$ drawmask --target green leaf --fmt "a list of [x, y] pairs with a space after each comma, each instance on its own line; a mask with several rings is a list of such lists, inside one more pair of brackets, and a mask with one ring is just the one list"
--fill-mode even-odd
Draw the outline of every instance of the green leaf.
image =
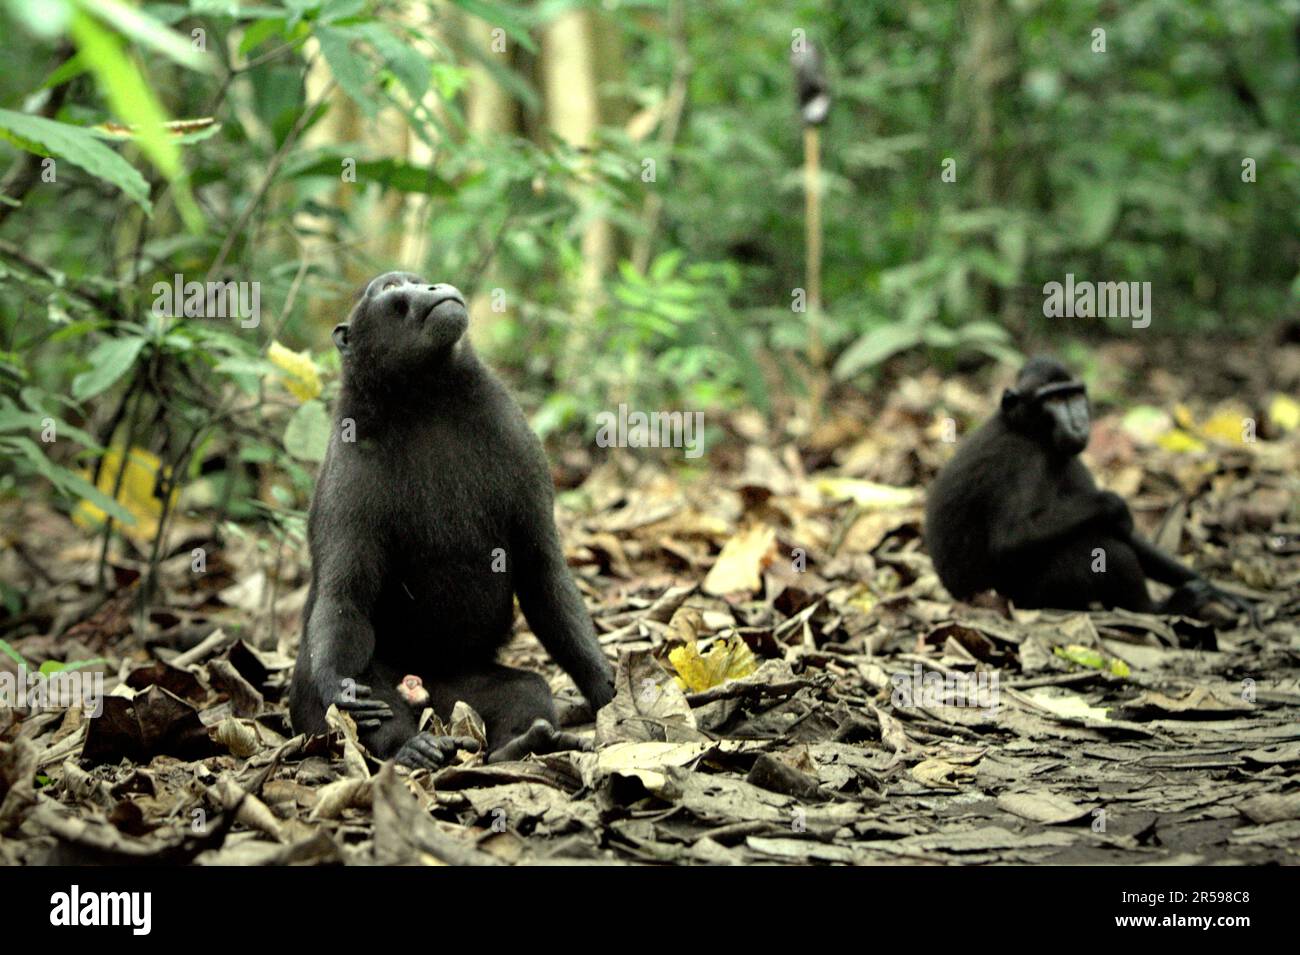
[[328, 412], [321, 401], [312, 399], [297, 408], [287, 425], [284, 436], [285, 447], [289, 454], [300, 460], [316, 463], [323, 461], [329, 440], [331, 424]]
[[85, 660], [64, 662], [48, 660], [41, 664], [39, 672], [44, 675], [60, 672], [67, 672], [95, 665], [109, 663], [105, 658], [94, 658]]
[[[53, 421], [56, 435], [73, 439], [82, 445], [93, 450], [98, 450], [98, 445], [92, 436], [83, 430], [70, 425], [60, 418], [50, 414], [38, 406], [32, 406], [32, 410], [25, 411], [16, 406], [8, 397], [0, 397], [0, 433], [13, 432], [22, 432], [39, 433], [44, 428], [47, 417]], [[31, 407], [33, 396], [45, 394], [34, 388], [28, 388], [23, 391], [24, 399]]]
[[350, 41], [357, 35], [354, 31], [333, 27], [317, 26], [314, 32], [326, 61], [340, 87], [357, 105], [367, 117], [375, 116], [379, 106], [369, 91], [369, 79], [373, 71], [368, 61], [350, 48]]
[[38, 445], [28, 438], [10, 437], [0, 443], [0, 447], [5, 446], [22, 454], [37, 472], [62, 492], [85, 500], [94, 505], [125, 526], [135, 525], [137, 518], [121, 504], [99, 490], [83, 477], [50, 461]]
[[96, 347], [88, 358], [93, 366], [91, 370], [77, 375], [72, 382], [72, 392], [75, 399], [82, 401], [102, 393], [130, 369], [146, 343], [145, 339], [133, 336], [107, 340]]
[[1085, 248], [1096, 247], [1109, 235], [1119, 215], [1121, 198], [1117, 185], [1107, 182], [1092, 182], [1075, 189], [1073, 205], [1076, 213], [1076, 226], [1078, 242]]
[[959, 343], [958, 335], [956, 331], [938, 323], [927, 323], [922, 330], [922, 339], [927, 346], [933, 348], [953, 348]]
[[[399, 160], [385, 159], [373, 161], [358, 161], [354, 167], [358, 181], [374, 182], [386, 188], [401, 192], [423, 194], [433, 196], [453, 196], [456, 191], [454, 187], [430, 168], [424, 168]], [[292, 168], [286, 163], [280, 177], [292, 177], [323, 176], [338, 181], [342, 168], [340, 158], [323, 158], [308, 165]]]
[[245, 29], [242, 37], [238, 46], [238, 50], [241, 56], [246, 56], [255, 48], [265, 41], [277, 36], [283, 36], [287, 26], [285, 19], [268, 18], [251, 23]]
[[127, 38], [170, 59], [180, 65], [201, 72], [215, 72], [214, 59], [204, 52], [195, 49], [189, 39], [170, 29], [137, 8], [116, 0], [78, 0], [80, 6]]
[[501, 62], [505, 58], [476, 43], [466, 44], [463, 52], [484, 67], [498, 84], [519, 102], [528, 114], [535, 114], [541, 111], [541, 102], [535, 89], [515, 71]]
[[147, 183], [138, 171], [114, 151], [106, 146], [93, 134], [83, 128], [41, 117], [0, 109], [0, 137], [26, 150], [43, 156], [50, 155], [62, 158], [92, 175], [117, 187], [147, 212], [152, 212]]
[[24, 657], [5, 640], [0, 639], [0, 652], [14, 660], [20, 667], [27, 667], [27, 662]]
[[530, 423], [534, 432], [543, 439], [552, 433], [559, 430], [574, 419], [580, 410], [578, 401], [575, 396], [562, 392], [556, 392], [549, 396], [533, 416]]
[[[178, 124], [186, 121], [180, 120], [171, 124], [168, 128], [168, 135], [171, 142], [177, 145], [190, 145], [211, 138], [221, 131], [222, 124], [214, 122], [198, 126], [186, 132], [177, 132]], [[110, 141], [132, 141], [139, 138], [138, 134], [132, 130], [109, 129], [94, 127], [88, 130], [98, 137]]]
[[1001, 326], [989, 321], [978, 321], [965, 324], [959, 329], [962, 340], [970, 342], [979, 341], [1001, 344], [1010, 342], [1010, 337], [1006, 329]]
[[126, 52], [120, 38], [88, 14], [79, 12], [72, 21], [71, 32], [84, 60], [97, 79], [100, 88], [115, 113], [132, 128], [139, 147], [172, 186], [176, 207], [189, 230], [196, 233], [202, 228], [203, 217], [194, 200], [180, 157], [180, 148], [172, 139], [166, 126], [168, 116], [135, 61]]
[[327, 0], [322, 4], [318, 4], [317, 0], [293, 0], [288, 6], [310, 9], [319, 6], [316, 17], [320, 23], [331, 23], [338, 20], [349, 18], [361, 13], [366, 5], [366, 0]]
[[407, 42], [395, 36], [380, 24], [365, 24], [357, 27], [384, 60], [388, 67], [407, 89], [413, 101], [418, 103], [428, 89], [431, 75], [431, 64]]
[[452, 0], [454, 5], [494, 26], [499, 26], [513, 39], [530, 53], [537, 53], [537, 47], [530, 34], [528, 28], [522, 20], [523, 12], [518, 10], [484, 0]]
[[848, 379], [863, 370], [879, 364], [893, 355], [914, 347], [922, 342], [923, 331], [915, 326], [893, 323], [872, 328], [841, 354], [834, 367], [834, 376], [840, 380]]
[[70, 81], [85, 72], [87, 68], [79, 55], [73, 55], [53, 70], [42, 84], [41, 89], [51, 89]]

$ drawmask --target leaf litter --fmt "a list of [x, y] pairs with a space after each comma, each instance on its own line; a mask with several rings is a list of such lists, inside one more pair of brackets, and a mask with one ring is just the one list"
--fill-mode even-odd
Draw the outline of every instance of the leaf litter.
[[[27, 527], [24, 561], [38, 563], [27, 620], [0, 619], [4, 642], [30, 664], [95, 659], [106, 692], [101, 715], [0, 706], [0, 863], [413, 864], [645, 863], [650, 864], [1296, 863], [1300, 859], [1300, 421], [1296, 349], [1277, 349], [1242, 393], [1197, 398], [1190, 383], [1159, 376], [1143, 399], [1099, 416], [1088, 458], [1103, 484], [1128, 496], [1142, 530], [1239, 594], [1260, 601], [1260, 629], [1127, 613], [1022, 611], [991, 595], [955, 604], [938, 583], [921, 544], [922, 487], [950, 452], [936, 423], [951, 412], [968, 429], [993, 407], [997, 382], [919, 369], [881, 390], [881, 405], [851, 395], [815, 426], [792, 415], [782, 432], [738, 416], [707, 473], [682, 471], [672, 459], [612, 455], [592, 464], [559, 509], [566, 549], [616, 673], [617, 698], [591, 724], [570, 726], [593, 747], [494, 764], [469, 751], [436, 773], [379, 764], [361, 746], [349, 718], [332, 711], [326, 736], [296, 737], [287, 723], [286, 694], [306, 585], [305, 554], [235, 537], [197, 581], [182, 560], [163, 563], [162, 602], [143, 623], [131, 611], [143, 564], [128, 540], [112, 554], [116, 591], [93, 603], [86, 568], [94, 552], [63, 517], [26, 502], [4, 516]], [[576, 693], [520, 620], [505, 659], [548, 675], [564, 712], [578, 713]], [[482, 721], [462, 704], [447, 731], [483, 741]], [[1241, 441], [1241, 419], [1259, 419], [1258, 439]], [[0, 571], [23, 575], [9, 552]]]

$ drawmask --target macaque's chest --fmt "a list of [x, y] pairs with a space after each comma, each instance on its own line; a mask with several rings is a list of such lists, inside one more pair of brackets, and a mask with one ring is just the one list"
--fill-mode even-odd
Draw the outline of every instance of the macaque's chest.
[[491, 477], [502, 468], [482, 459], [489, 449], [461, 434], [459, 453], [452, 453], [453, 442], [446, 434], [423, 435], [390, 458], [392, 478], [399, 483], [388, 497], [389, 512], [378, 516], [385, 529], [384, 603], [395, 613], [461, 628], [500, 627], [511, 613], [513, 597], [511, 541], [517, 510], [516, 495], [510, 483]]

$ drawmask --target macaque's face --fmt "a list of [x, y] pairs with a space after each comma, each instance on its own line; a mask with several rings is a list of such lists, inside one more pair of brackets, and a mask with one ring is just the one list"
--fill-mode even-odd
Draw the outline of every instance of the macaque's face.
[[1016, 387], [1007, 391], [1003, 397], [1001, 414], [1009, 425], [1022, 433], [1033, 436], [1043, 447], [1065, 456], [1074, 456], [1087, 446], [1090, 430], [1090, 408], [1086, 389], [1082, 382], [1074, 380], [1068, 370], [1057, 361], [1036, 357], [1028, 362], [1018, 378]]
[[423, 686], [422, 679], [416, 675], [406, 675], [399, 683], [397, 687], [399, 693], [407, 703], [414, 707], [422, 707], [428, 704], [429, 696], [428, 690]]
[[389, 272], [372, 280], [352, 310], [348, 320], [334, 328], [334, 341], [344, 357], [346, 373], [369, 375], [400, 375], [416, 371], [446, 358], [465, 333], [469, 323], [464, 296], [453, 286], [443, 283], [431, 283], [411, 273]]

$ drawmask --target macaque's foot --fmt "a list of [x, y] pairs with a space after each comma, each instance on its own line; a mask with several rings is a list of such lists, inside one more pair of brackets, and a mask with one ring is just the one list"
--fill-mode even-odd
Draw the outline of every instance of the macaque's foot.
[[434, 769], [440, 768], [453, 758], [458, 750], [463, 749], [474, 751], [478, 749], [478, 742], [468, 737], [439, 736], [428, 732], [422, 732], [415, 735], [404, 744], [395, 756], [396, 763], [413, 768]]
[[547, 720], [538, 717], [527, 731], [504, 744], [489, 755], [488, 763], [512, 761], [520, 759], [527, 755], [541, 755], [554, 752], [573, 750], [589, 751], [593, 748], [590, 742], [574, 734], [558, 730]]
[[1218, 626], [1235, 626], [1240, 615], [1248, 615], [1252, 625], [1258, 628], [1259, 624], [1256, 608], [1251, 603], [1220, 589], [1203, 579], [1198, 578], [1187, 582], [1175, 590], [1166, 603], [1166, 611], [1198, 617]]

